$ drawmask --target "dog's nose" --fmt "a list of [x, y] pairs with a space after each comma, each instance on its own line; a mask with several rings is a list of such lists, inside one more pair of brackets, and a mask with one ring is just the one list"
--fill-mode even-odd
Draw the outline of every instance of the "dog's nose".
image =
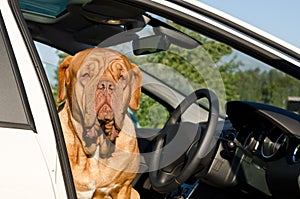
[[98, 90], [99, 88], [101, 92], [106, 93], [112, 93], [114, 91], [115, 87], [113, 82], [109, 81], [100, 81], [98, 84]]

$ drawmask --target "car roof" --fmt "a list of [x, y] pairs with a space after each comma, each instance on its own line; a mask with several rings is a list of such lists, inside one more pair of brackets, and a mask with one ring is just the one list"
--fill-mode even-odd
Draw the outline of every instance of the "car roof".
[[123, 32], [130, 26], [130, 28], [141, 27], [145, 25], [143, 16], [144, 10], [133, 7], [126, 4], [108, 0], [104, 0], [92, 2], [85, 0], [58, 1], [60, 0], [32, 1], [20, 0], [20, 7], [25, 18], [33, 38], [37, 41], [48, 44], [59, 49], [71, 54], [73, 54], [80, 50], [90, 47], [95, 46], [113, 35]]

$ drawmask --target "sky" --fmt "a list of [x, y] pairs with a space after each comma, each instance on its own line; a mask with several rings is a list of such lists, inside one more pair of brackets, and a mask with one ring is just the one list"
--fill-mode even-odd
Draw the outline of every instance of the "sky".
[[[252, 25], [260, 29], [270, 33], [275, 36], [299, 48], [300, 48], [300, 0], [198, 0], [201, 2], [220, 10]], [[42, 45], [38, 45], [39, 52], [41, 52], [43, 61], [50, 63], [56, 64], [58, 63], [58, 59], [55, 53], [55, 49], [49, 49]]]
[[213, 7], [226, 13], [239, 19], [271, 34], [299, 48], [300, 48], [300, 0], [198, 0], [201, 2]]

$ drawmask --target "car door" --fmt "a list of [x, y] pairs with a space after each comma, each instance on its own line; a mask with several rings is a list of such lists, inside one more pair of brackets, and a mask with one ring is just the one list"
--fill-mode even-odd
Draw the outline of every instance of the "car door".
[[63, 198], [72, 197], [74, 189], [63, 139], [57, 117], [55, 106], [52, 98], [47, 98], [47, 93], [49, 89], [43, 79], [44, 72], [41, 63], [35, 56], [35, 51], [33, 43], [28, 36], [26, 26], [22, 25], [23, 21], [22, 16], [17, 7], [16, 1], [9, 2], [1, 1], [0, 4], [0, 106], [0, 154], [1, 158], [0, 171], [0, 192], [1, 198]]

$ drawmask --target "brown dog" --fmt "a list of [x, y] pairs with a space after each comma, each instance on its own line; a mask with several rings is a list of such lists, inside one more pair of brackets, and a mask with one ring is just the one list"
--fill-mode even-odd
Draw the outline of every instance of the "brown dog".
[[134, 110], [138, 109], [141, 90], [141, 73], [137, 66], [133, 64], [123, 55], [115, 51], [101, 48], [94, 48], [78, 52], [75, 56], [68, 56], [60, 65], [59, 71], [58, 102], [63, 102], [65, 99], [64, 107], [59, 113], [60, 118], [65, 139], [78, 198], [116, 198], [120, 199], [139, 198], [138, 192], [132, 188], [132, 182], [136, 175], [139, 165], [139, 152], [135, 132], [134, 125], [126, 113], [128, 107]]

